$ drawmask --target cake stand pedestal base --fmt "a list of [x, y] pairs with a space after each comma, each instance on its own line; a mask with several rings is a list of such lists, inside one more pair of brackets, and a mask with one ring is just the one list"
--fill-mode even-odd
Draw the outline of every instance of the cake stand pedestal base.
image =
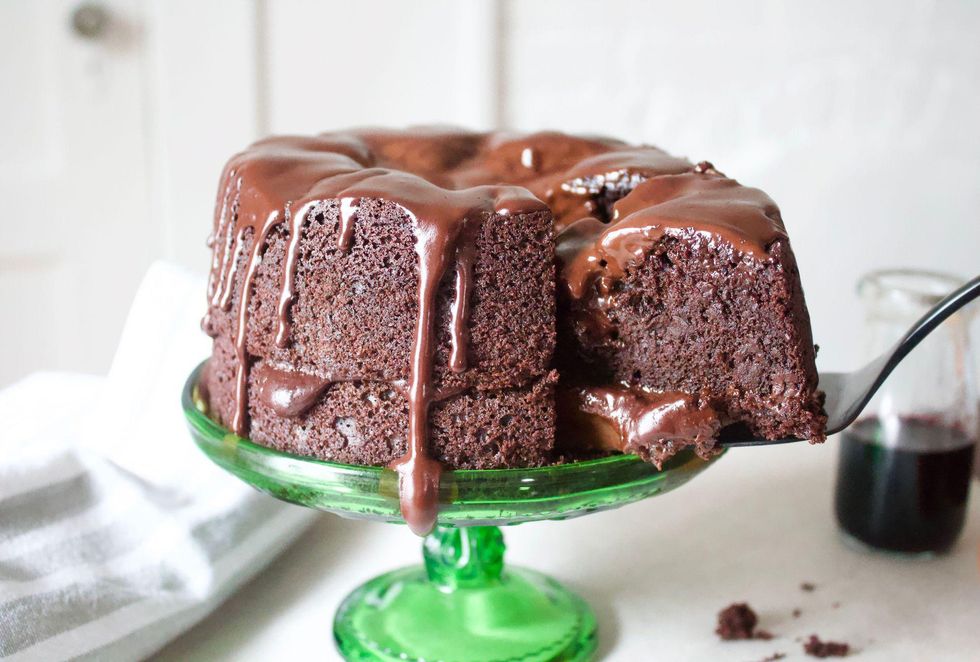
[[362, 584], [344, 600], [335, 617], [334, 634], [338, 649], [348, 660], [449, 662], [538, 661], [556, 660], [573, 661], [590, 659], [596, 645], [596, 619], [586, 602], [547, 576], [525, 569], [503, 568], [504, 543], [499, 527], [482, 526], [453, 528], [440, 526], [424, 540], [424, 567], [409, 567], [387, 573]]

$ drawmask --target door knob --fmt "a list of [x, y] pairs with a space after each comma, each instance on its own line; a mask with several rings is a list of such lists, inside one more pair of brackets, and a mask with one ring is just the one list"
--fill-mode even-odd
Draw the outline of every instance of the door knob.
[[86, 39], [98, 39], [105, 35], [110, 21], [110, 15], [108, 11], [102, 4], [91, 2], [85, 2], [76, 6], [71, 15], [71, 26], [76, 35]]

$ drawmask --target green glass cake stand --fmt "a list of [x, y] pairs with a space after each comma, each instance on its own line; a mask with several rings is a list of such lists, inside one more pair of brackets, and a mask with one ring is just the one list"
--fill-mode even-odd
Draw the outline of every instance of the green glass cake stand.
[[[667, 492], [685, 483], [713, 463], [682, 452], [660, 470], [630, 455], [529, 469], [448, 471], [441, 476], [439, 525], [423, 542], [424, 565], [390, 571], [356, 588], [341, 604], [333, 621], [336, 646], [348, 660], [452, 662], [587, 660], [594, 654], [597, 641], [595, 616], [586, 602], [550, 577], [532, 570], [503, 566], [504, 541], [499, 526], [550, 519], [560, 520], [610, 509]], [[201, 366], [188, 378], [181, 401], [194, 441], [212, 461], [255, 488], [292, 503], [355, 518], [401, 522], [396, 473], [386, 468], [332, 463], [271, 450], [233, 434], [210, 418], [196, 386]]]

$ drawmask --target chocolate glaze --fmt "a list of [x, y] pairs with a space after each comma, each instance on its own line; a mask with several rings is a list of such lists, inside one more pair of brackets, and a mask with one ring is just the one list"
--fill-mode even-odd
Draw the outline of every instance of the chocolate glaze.
[[[580, 162], [563, 174], [560, 186], [563, 191], [572, 195], [593, 197], [612, 193], [615, 199], [628, 195], [639, 183], [653, 177], [672, 174], [680, 174], [692, 171], [692, 164], [685, 159], [674, 157], [654, 147], [620, 149], [596, 155]], [[566, 214], [559, 221], [560, 229], [568, 223], [579, 219], [570, 214]]]
[[[554, 216], [565, 283], [572, 296], [583, 297], [591, 282], [607, 285], [663, 233], [683, 228], [706, 233], [753, 257], [764, 257], [766, 244], [783, 232], [777, 209], [765, 195], [719, 175], [709, 164], [693, 165], [653, 147], [632, 147], [608, 138], [575, 137], [549, 131], [534, 134], [476, 133], [444, 128], [420, 128], [404, 131], [373, 129], [306, 137], [277, 137], [259, 141], [227, 163], [219, 188], [213, 232], [209, 240], [213, 253], [208, 289], [209, 307], [201, 326], [213, 336], [212, 310], [231, 310], [237, 273], [241, 272], [234, 339], [237, 360], [233, 430], [240, 435], [248, 434], [249, 355], [245, 352], [252, 284], [272, 229], [283, 226], [289, 236], [277, 310], [276, 345], [287, 346], [290, 336], [290, 307], [295, 295], [300, 244], [308, 219], [329, 200], [341, 205], [337, 248], [345, 252], [356, 239], [356, 224], [361, 198], [381, 199], [399, 205], [413, 228], [419, 270], [418, 309], [406, 395], [409, 401], [409, 451], [392, 466], [399, 472], [403, 515], [415, 533], [428, 533], [436, 519], [440, 465], [427, 455], [428, 407], [443, 394], [435, 394], [432, 375], [435, 293], [447, 270], [455, 264], [455, 298], [452, 309], [450, 370], [465, 371], [469, 304], [476, 232], [487, 215], [529, 213], [550, 208]], [[710, 426], [710, 415], [679, 396], [655, 404], [648, 396], [614, 395], [609, 391], [588, 396], [589, 406], [623, 424], [631, 448], [641, 446], [662, 426], [676, 443], [692, 433], [696, 439]], [[290, 377], [271, 367], [258, 374], [259, 394], [285, 416], [296, 415], [313, 404], [334, 377], [315, 376]]]
[[[571, 403], [582, 414], [597, 417], [609, 426], [605, 432], [600, 428], [594, 436], [604, 449], [637, 454], [662, 469], [663, 462], [685, 447], [692, 446], [702, 457], [710, 457], [721, 425], [718, 415], [713, 409], [690, 394], [677, 392], [651, 392], [628, 386], [581, 387], [570, 391]], [[596, 428], [594, 419], [591, 426]]]
[[734, 249], [758, 259], [766, 259], [768, 246], [775, 240], [786, 237], [777, 206], [766, 194], [757, 189], [745, 187], [716, 173], [712, 167], [699, 164], [694, 172], [657, 177], [641, 182], [627, 195], [614, 204], [614, 215], [608, 224], [595, 223], [593, 219], [583, 219], [567, 227], [568, 240], [559, 237], [559, 255], [563, 260], [562, 279], [570, 296], [579, 300], [586, 296], [588, 286], [598, 279], [601, 290], [608, 290], [610, 284], [622, 278], [627, 268], [642, 259], [653, 244], [670, 232], [694, 231], [708, 235], [711, 240], [724, 242]]
[[280, 416], [288, 418], [301, 416], [315, 404], [325, 390], [333, 383], [340, 380], [335, 378], [329, 379], [296, 371], [278, 369], [268, 364], [263, 363], [255, 369], [253, 377], [257, 387], [258, 398], [270, 407]]

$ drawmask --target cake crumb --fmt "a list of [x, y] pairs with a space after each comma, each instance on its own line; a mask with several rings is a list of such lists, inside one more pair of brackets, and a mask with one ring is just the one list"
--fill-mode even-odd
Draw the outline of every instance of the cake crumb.
[[758, 662], [774, 662], [785, 658], [787, 654], [778, 651], [762, 659]]
[[745, 603], [733, 603], [718, 613], [718, 624], [715, 631], [722, 640], [742, 640], [751, 639], [770, 640], [775, 636], [768, 631], [755, 629], [758, 623], [758, 615]]
[[841, 605], [841, 603], [839, 602], [835, 602], [830, 606], [834, 609], [838, 609]]
[[838, 657], [844, 657], [848, 655], [850, 651], [850, 645], [842, 642], [826, 641], [822, 641], [815, 635], [811, 635], [808, 641], [804, 643], [803, 647], [806, 654], [817, 658]]
[[754, 631], [758, 621], [757, 614], [745, 603], [733, 603], [718, 613], [718, 624], [715, 631], [722, 640], [735, 640], [752, 639]]
[[800, 584], [800, 589], [806, 592], [812, 592], [816, 589], [816, 585], [810, 582], [804, 582]]
[[802, 612], [800, 608], [796, 608], [792, 610], [792, 614], [793, 618], [798, 618], [801, 616]]

